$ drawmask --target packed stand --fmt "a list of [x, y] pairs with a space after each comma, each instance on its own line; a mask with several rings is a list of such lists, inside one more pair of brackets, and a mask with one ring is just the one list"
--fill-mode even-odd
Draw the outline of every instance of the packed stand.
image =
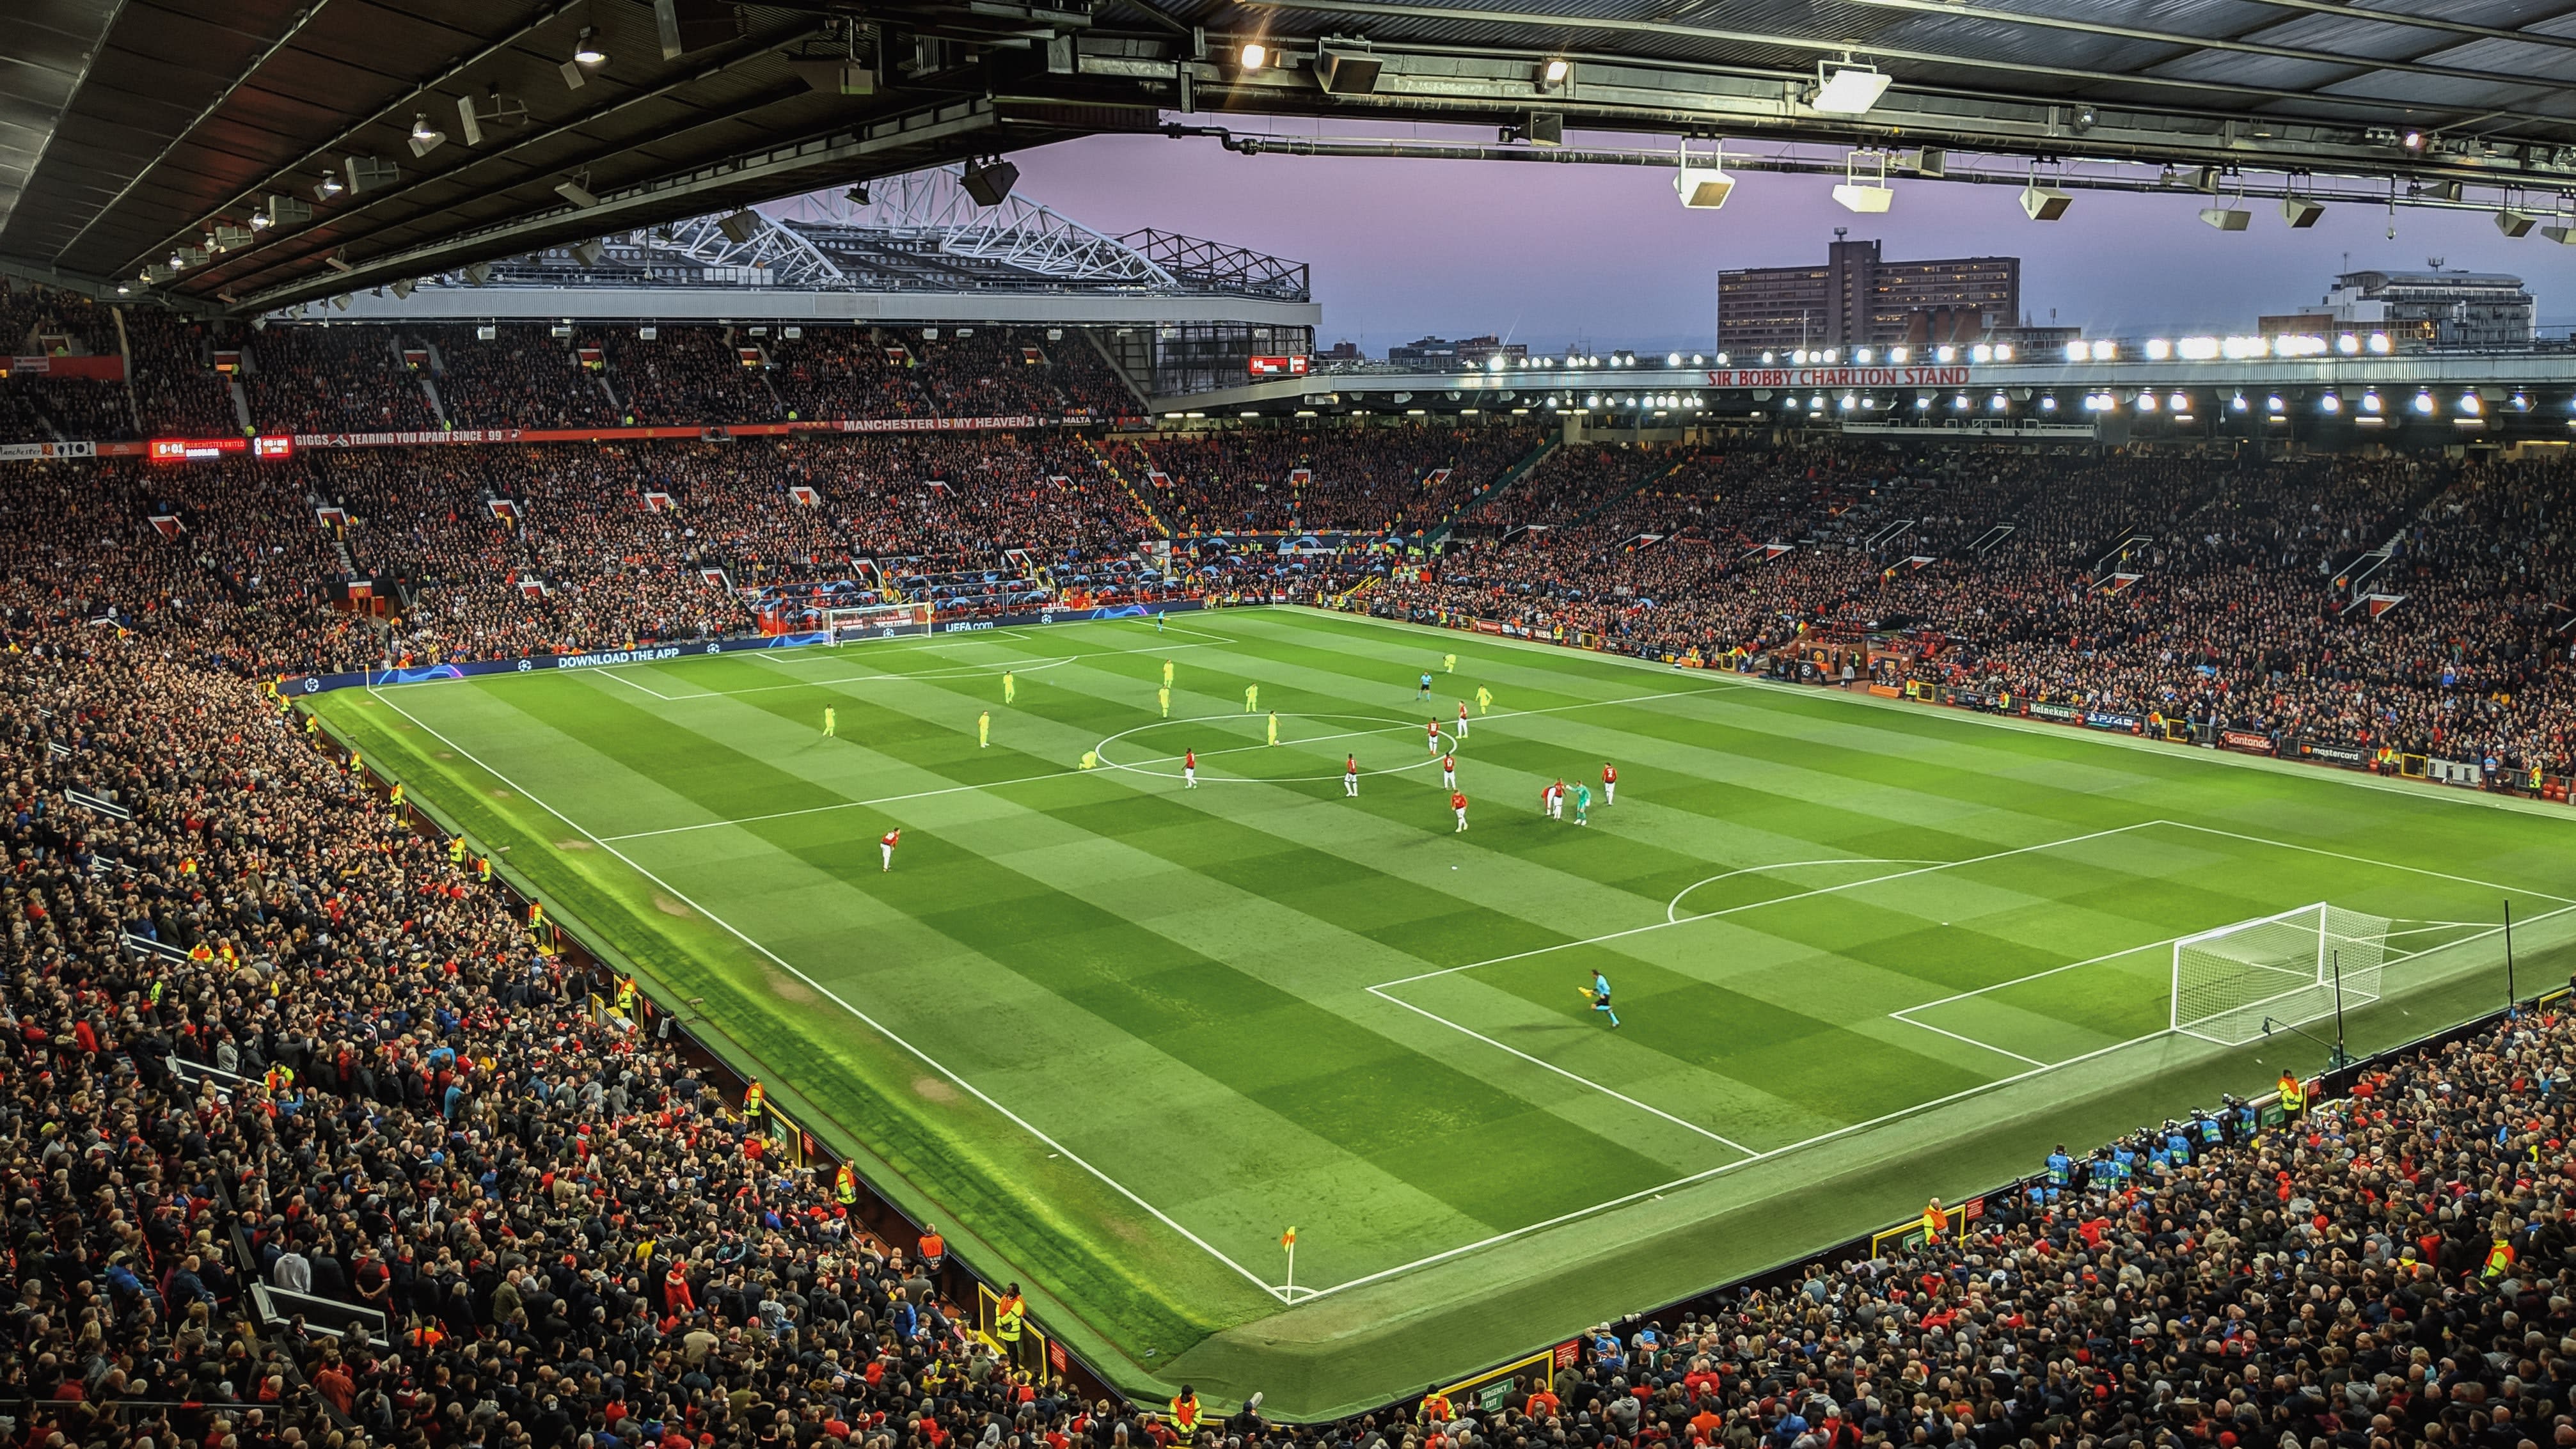
[[[1151, 485], [1178, 533], [1270, 532], [1417, 533], [1448, 520], [1469, 497], [1539, 447], [1536, 429], [1497, 425], [1489, 427], [1254, 428], [1120, 445], [1112, 456], [1133, 483]], [[1152, 483], [1158, 472], [1169, 484]]]
[[[119, 1448], [680, 1443], [722, 1449], [846, 1438], [909, 1448], [999, 1423], [1060, 1424], [1083, 1407], [968, 1341], [918, 1265], [856, 1227], [827, 1180], [775, 1158], [759, 1125], [723, 1100], [673, 1045], [588, 1008], [612, 984], [569, 968], [471, 862], [412, 832], [361, 779], [231, 670], [199, 666], [210, 645], [196, 619], [150, 618], [131, 637], [99, 633], [45, 585], [10, 585], [0, 713], [13, 788], [5, 1113], [0, 1113], [0, 1199], [7, 1201], [11, 1443]], [[73, 788], [115, 802], [129, 821], [70, 804]], [[281, 1293], [282, 1319], [262, 1318], [253, 1283]]]
[[620, 420], [592, 373], [581, 368], [570, 342], [552, 337], [544, 324], [500, 323], [492, 340], [481, 340], [473, 326], [403, 327], [402, 341], [416, 343], [431, 354], [435, 385], [449, 425], [459, 429], [576, 429], [614, 426]]
[[1426, 1442], [1749, 1449], [1857, 1449], [1861, 1446], [2304, 1449], [2563, 1445], [2576, 1437], [2576, 1228], [2558, 1148], [2576, 1128], [2566, 1091], [2576, 1036], [2563, 1015], [2526, 1015], [2367, 1073], [2349, 1099], [2318, 1103], [2273, 1128], [2240, 1101], [2077, 1158], [2061, 1147], [2026, 1192], [1990, 1196], [1980, 1218], [1917, 1247], [1836, 1267], [1821, 1262], [1676, 1313], [1587, 1332], [1579, 1360], [1535, 1381], [1524, 1377], [1493, 1407], [1427, 1396], [1404, 1431]]
[[382, 327], [279, 326], [258, 331], [243, 350], [250, 361], [241, 376], [254, 424], [261, 433], [310, 433], [435, 430], [439, 425], [416, 378], [404, 365], [397, 333]]

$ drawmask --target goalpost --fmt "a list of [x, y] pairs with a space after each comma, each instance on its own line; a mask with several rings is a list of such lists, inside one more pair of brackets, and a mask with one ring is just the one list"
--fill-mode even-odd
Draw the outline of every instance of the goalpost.
[[2294, 1027], [2335, 1014], [2338, 988], [2347, 1005], [2378, 1001], [2390, 920], [2320, 902], [2261, 919], [2217, 928], [2174, 942], [2171, 1029], [2225, 1045], [2240, 1045], [2262, 1036], [2265, 1021]]
[[825, 610], [824, 623], [832, 644], [930, 633], [934, 606], [928, 603], [899, 603], [835, 608]]

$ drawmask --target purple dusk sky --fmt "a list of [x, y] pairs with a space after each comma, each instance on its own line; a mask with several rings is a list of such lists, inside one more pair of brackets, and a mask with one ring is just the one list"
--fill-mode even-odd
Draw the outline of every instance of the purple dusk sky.
[[[2272, 201], [2250, 200], [2251, 230], [2223, 235], [2197, 220], [2197, 196], [2079, 192], [2067, 217], [2049, 225], [2026, 221], [2009, 186], [1893, 180], [1895, 208], [1877, 219], [1850, 215], [1829, 199], [1830, 179], [1747, 173], [1722, 212], [1685, 211], [1675, 200], [1668, 171], [1640, 167], [1231, 155], [1211, 140], [1100, 136], [1019, 154], [1022, 193], [1105, 233], [1154, 226], [1308, 262], [1324, 318], [1318, 346], [1348, 337], [1371, 354], [1423, 335], [1509, 334], [1538, 350], [1711, 347], [1718, 269], [1819, 261], [1836, 225], [1882, 241], [1888, 258], [2003, 254], [2024, 258], [2023, 307], [2034, 322], [2060, 321], [2111, 334], [2252, 330], [2256, 315], [2318, 301], [2349, 254], [2351, 267], [2420, 268], [2434, 255], [2453, 268], [2515, 272], [2531, 284], [2545, 329], [2576, 320], [2564, 283], [2576, 248], [2502, 237], [2486, 214], [2399, 209], [2393, 241], [2386, 206], [2334, 205], [2311, 231], [2290, 232]], [[1393, 124], [1333, 128], [1336, 134], [1491, 141], [1492, 131]], [[1269, 133], [1312, 133], [1314, 122], [1214, 116], [1188, 118]], [[1670, 145], [1627, 137], [1569, 137], [1569, 144]]]

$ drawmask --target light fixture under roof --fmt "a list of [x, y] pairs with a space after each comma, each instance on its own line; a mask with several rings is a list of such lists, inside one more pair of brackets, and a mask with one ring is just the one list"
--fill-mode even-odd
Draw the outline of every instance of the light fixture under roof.
[[1736, 183], [1733, 177], [1721, 168], [1722, 150], [1707, 165], [1693, 164], [1685, 145], [1673, 184], [1682, 205], [1694, 209], [1717, 209], [1723, 206]]
[[424, 113], [416, 113], [415, 121], [407, 136], [410, 149], [416, 158], [422, 158], [445, 143], [448, 138], [446, 133], [432, 126]]
[[1841, 61], [1819, 62], [1817, 87], [1809, 103], [1812, 109], [1829, 114], [1862, 115], [1873, 108], [1891, 84], [1892, 78], [1872, 66], [1854, 64], [1847, 54]]
[[1883, 214], [1891, 209], [1893, 192], [1885, 183], [1886, 156], [1884, 152], [1853, 151], [1846, 156], [1846, 180], [1832, 188], [1833, 200], [1848, 210], [1860, 214]]

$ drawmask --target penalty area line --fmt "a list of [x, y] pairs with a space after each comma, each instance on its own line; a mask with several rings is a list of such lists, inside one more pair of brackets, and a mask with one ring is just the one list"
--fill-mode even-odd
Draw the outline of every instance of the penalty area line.
[[1287, 1300], [1281, 1289], [1252, 1272], [1039, 1127], [1008, 1108], [950, 1068], [810, 976], [782, 956], [588, 830], [392, 700], [383, 702], [503, 785], [601, 847], [638, 874], [795, 977], [878, 1034], [935, 1071], [1135, 1205], [1274, 1299]]
[[1324, 1288], [1297, 1290], [1296, 1302], [1301, 1303], [1378, 1282], [1607, 1211], [1623, 1207], [1882, 1126], [1979, 1095], [2174, 1035], [2161, 1029], [2054, 1063], [2040, 1066], [1771, 1149], [1559, 1215]]

